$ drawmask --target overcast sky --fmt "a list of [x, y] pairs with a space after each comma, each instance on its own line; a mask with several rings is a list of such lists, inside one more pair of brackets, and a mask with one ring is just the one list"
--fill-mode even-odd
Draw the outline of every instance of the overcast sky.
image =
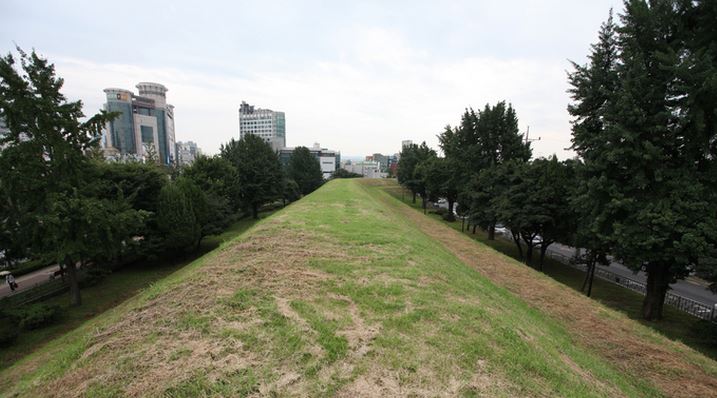
[[16, 44], [25, 49], [33, 48], [52, 61], [65, 81], [64, 93], [70, 98], [83, 100], [86, 114], [95, 113], [104, 103], [104, 87], [131, 88], [141, 81], [156, 81], [168, 87], [168, 102], [174, 104], [177, 141], [194, 140], [208, 153], [217, 153], [220, 144], [238, 135], [238, 107], [241, 101], [286, 113], [288, 146], [311, 145], [315, 142], [350, 156], [399, 152], [401, 140], [424, 141], [437, 148], [437, 136], [446, 124], [457, 125], [464, 109], [504, 100], [512, 103], [517, 111], [522, 132], [530, 125], [530, 136], [542, 139], [533, 143], [535, 156], [557, 155], [562, 158], [569, 157], [570, 131], [566, 74], [572, 60], [583, 63], [601, 22], [606, 19], [611, 6], [618, 12], [623, 8], [620, 0], [524, 1], [286, 1], [226, 1], [49, 1], [1, 0], [0, 5], [0, 50], [7, 54]]

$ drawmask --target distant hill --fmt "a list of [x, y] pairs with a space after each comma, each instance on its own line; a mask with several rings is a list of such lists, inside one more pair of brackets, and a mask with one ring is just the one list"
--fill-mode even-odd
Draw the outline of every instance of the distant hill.
[[256, 225], [253, 229], [109, 312], [91, 321], [0, 373], [0, 396], [158, 396], [181, 397], [220, 396], [495, 396], [514, 397], [715, 396], [717, 392], [717, 363], [687, 347], [672, 341], [411, 209], [384, 192], [389, 181], [336, 180]]

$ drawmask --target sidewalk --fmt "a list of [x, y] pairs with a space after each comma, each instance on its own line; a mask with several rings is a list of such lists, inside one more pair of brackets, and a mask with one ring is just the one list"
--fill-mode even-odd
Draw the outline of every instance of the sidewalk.
[[12, 294], [15, 294], [22, 291], [30, 289], [50, 281], [50, 273], [51, 273], [59, 269], [59, 265], [52, 265], [22, 276], [15, 278], [19, 288], [13, 293], [3, 278], [2, 282], [2, 286], [0, 286], [0, 298], [3, 298]]

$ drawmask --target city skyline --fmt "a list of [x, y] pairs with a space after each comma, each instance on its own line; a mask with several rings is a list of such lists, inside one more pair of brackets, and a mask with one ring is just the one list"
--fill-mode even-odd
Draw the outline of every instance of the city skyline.
[[[176, 141], [193, 140], [209, 154], [216, 153], [220, 144], [238, 136], [236, 111], [242, 100], [285, 112], [291, 121], [287, 131], [287, 147], [318, 141], [349, 156], [397, 152], [404, 138], [438, 147], [435, 136], [449, 123], [456, 126], [464, 109], [506, 100], [516, 107], [522, 133], [530, 126], [531, 136], [542, 140], [533, 144], [535, 156], [572, 156], [564, 148], [571, 146], [566, 71], [571, 68], [568, 59], [581, 63], [611, 5], [620, 13], [621, 1], [599, 1], [492, 4], [452, 3], [440, 8], [430, 3], [396, 3], [386, 6], [376, 3], [334, 5], [276, 3], [231, 5], [218, 4], [210, 11], [192, 11], [175, 3], [152, 4], [162, 13], [133, 14], [134, 7], [118, 9], [88, 2], [65, 4], [27, 4], [11, 0], [0, 5], [0, 33], [6, 40], [0, 47], [5, 54], [16, 44], [25, 49], [33, 48], [53, 61], [65, 82], [64, 92], [71, 99], [82, 99], [88, 116], [102, 107], [102, 87], [132, 87], [136, 81], [159, 81], [172, 89], [172, 103], [182, 110], [177, 121]], [[70, 22], [58, 32], [49, 21], [59, 19]], [[151, 33], [157, 40], [137, 46], [139, 38]], [[122, 30], [110, 21], [122, 21]], [[96, 31], [90, 38], [84, 31]]]

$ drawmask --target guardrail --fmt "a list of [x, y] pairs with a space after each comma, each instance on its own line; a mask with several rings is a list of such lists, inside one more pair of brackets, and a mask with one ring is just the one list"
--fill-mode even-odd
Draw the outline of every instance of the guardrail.
[[[714, 308], [689, 298], [667, 291], [665, 298], [665, 303], [691, 315], [708, 321], [717, 322], [717, 310]], [[620, 275], [599, 267], [595, 268], [595, 276], [607, 281], [614, 283], [644, 295], [646, 294], [646, 284], [642, 282]], [[580, 270], [586, 273], [586, 266], [581, 264], [576, 264], [566, 255], [548, 250], [546, 254], [552, 258], [572, 267]]]
[[[62, 293], [69, 290], [69, 284], [66, 277], [64, 280], [58, 276], [57, 278], [46, 282], [40, 282], [36, 283], [31, 287], [15, 293], [0, 299], [0, 306], [10, 306], [15, 307], [39, 301]], [[78, 283], [85, 279], [86, 275], [82, 270], [78, 270]]]

